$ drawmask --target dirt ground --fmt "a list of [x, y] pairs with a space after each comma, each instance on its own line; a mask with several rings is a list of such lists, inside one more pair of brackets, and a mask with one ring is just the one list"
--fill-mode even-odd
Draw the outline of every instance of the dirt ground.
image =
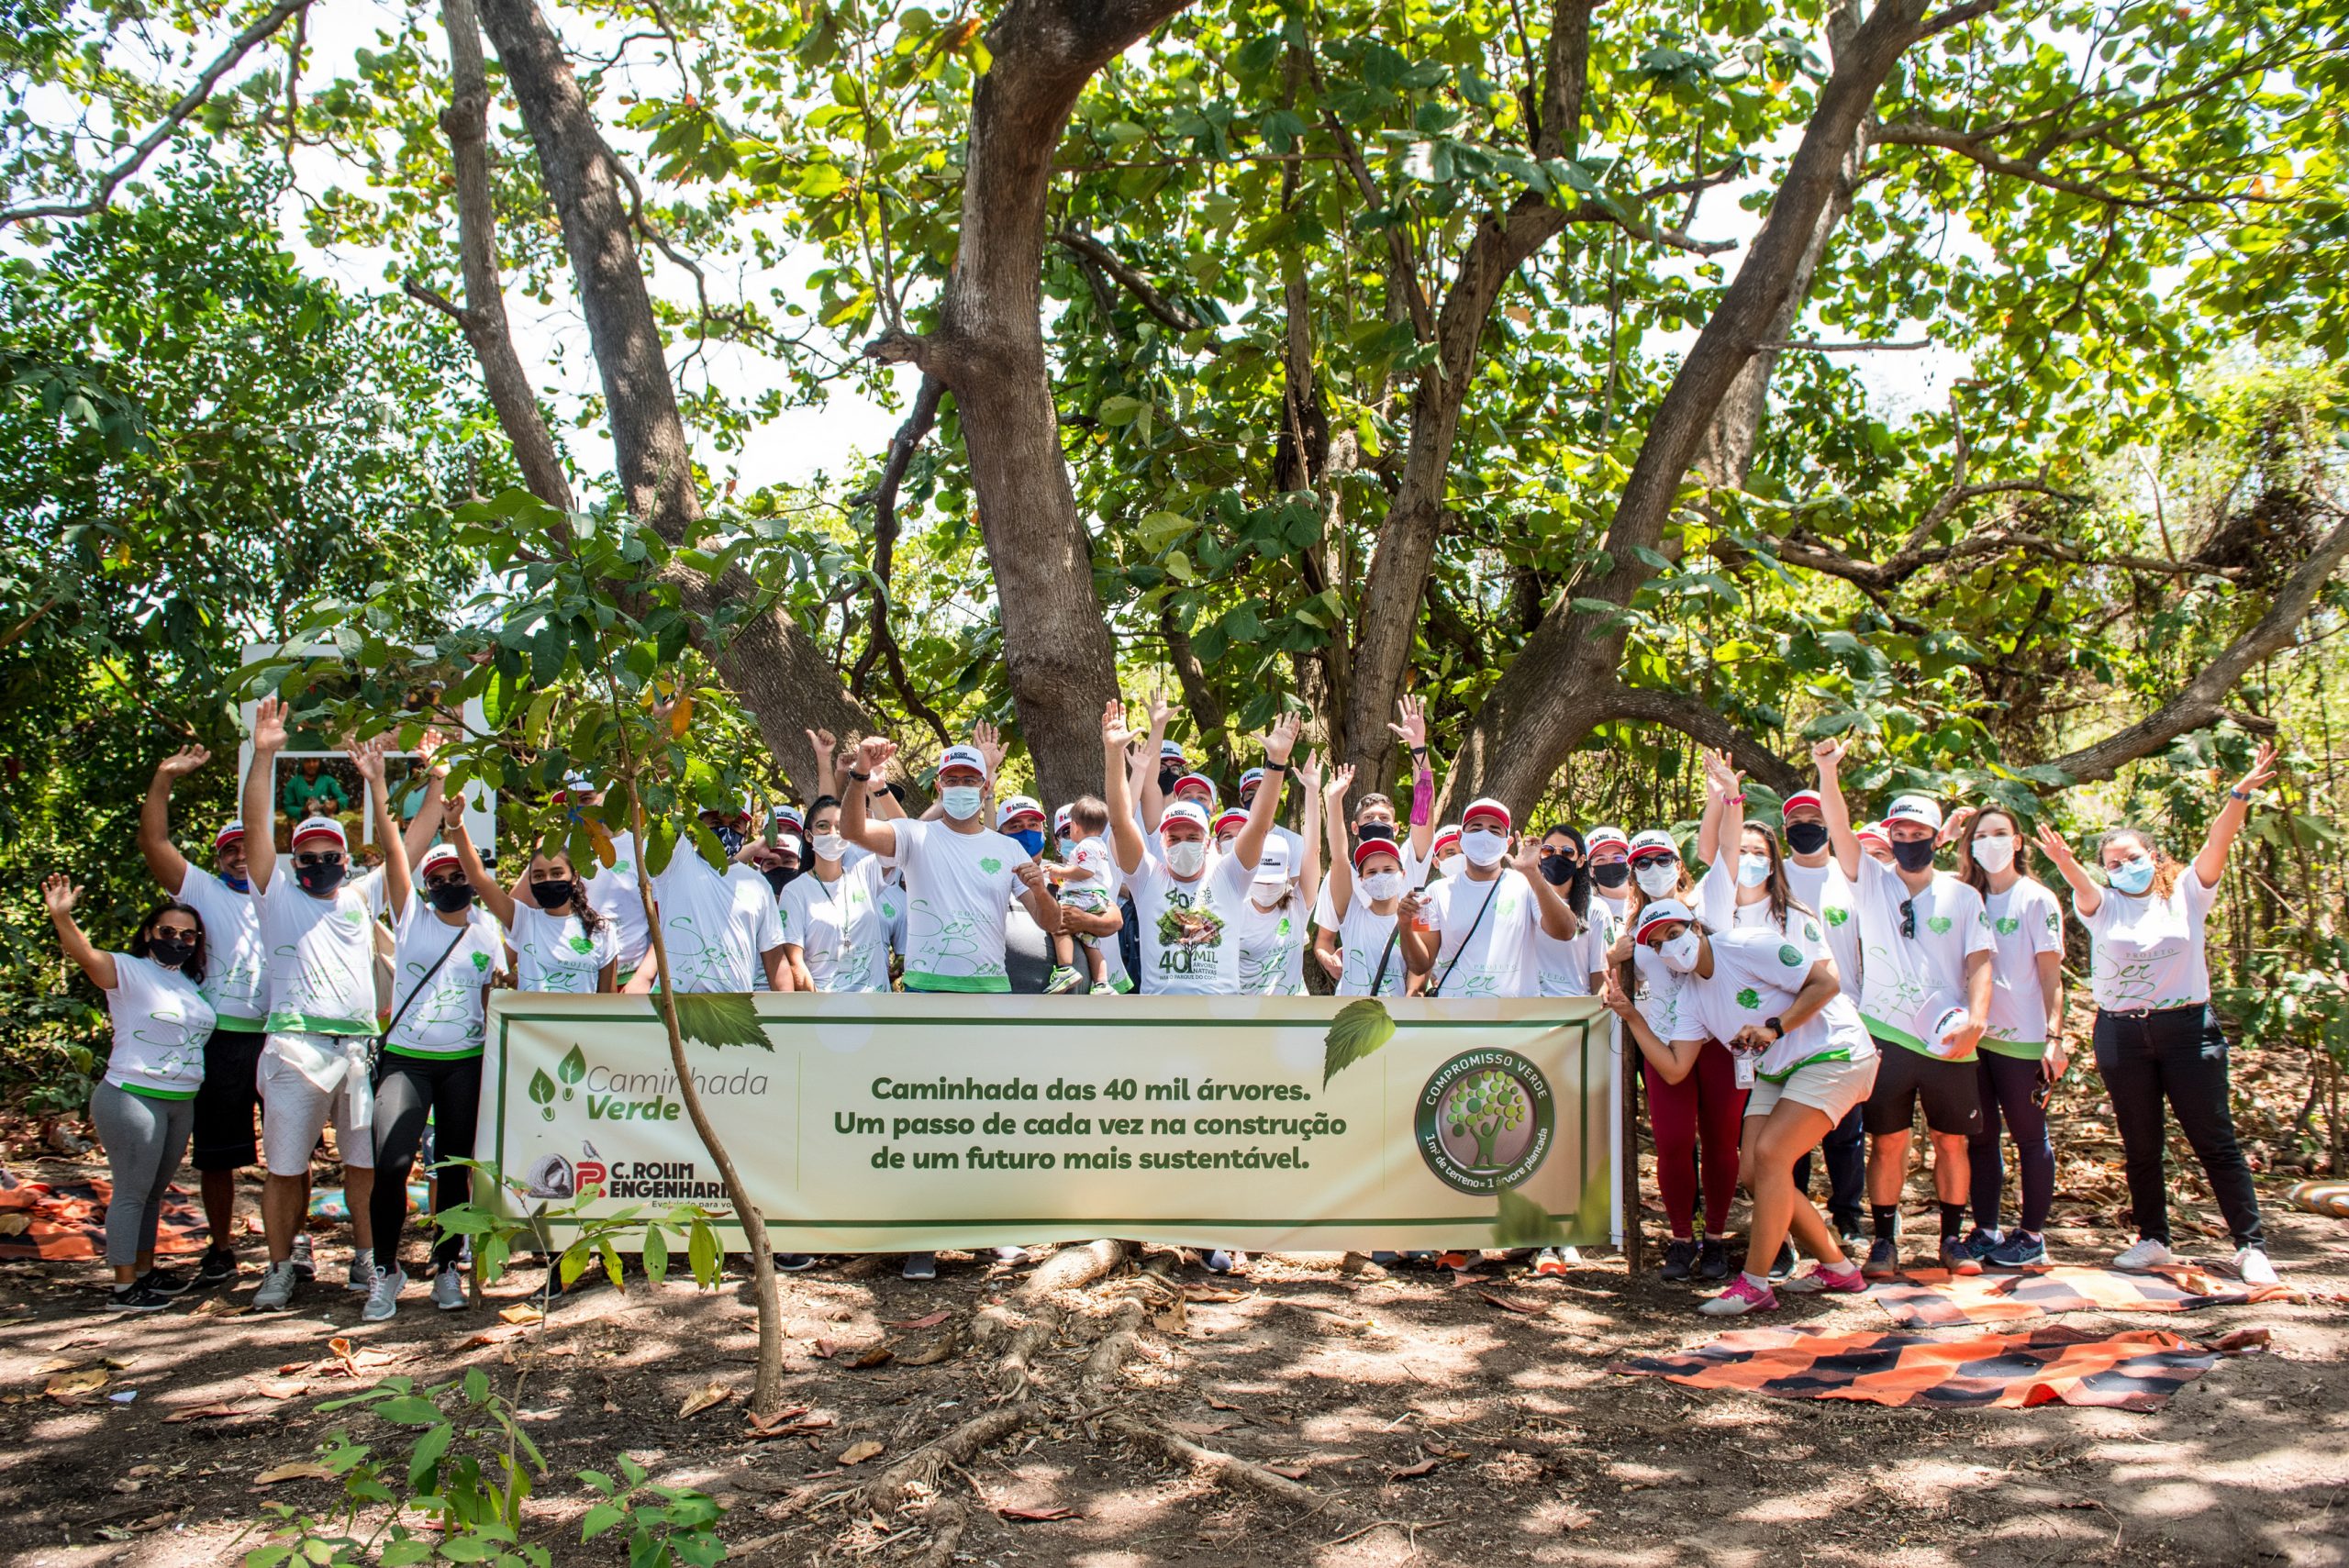
[[[95, 1264], [0, 1265], [0, 1568], [235, 1562], [262, 1538], [239, 1535], [271, 1500], [328, 1508], [340, 1489], [326, 1481], [255, 1482], [340, 1427], [383, 1440], [387, 1428], [317, 1407], [390, 1373], [438, 1383], [479, 1365], [523, 1412], [551, 1464], [527, 1518], [558, 1564], [624, 1562], [614, 1540], [578, 1543], [588, 1493], [571, 1475], [629, 1453], [662, 1480], [700, 1486], [724, 1502], [731, 1562], [875, 1563], [1358, 1565], [1502, 1561], [1564, 1564], [2343, 1563], [2349, 1561], [2349, 1224], [2290, 1209], [2281, 1178], [2263, 1181], [2278, 1267], [2304, 1300], [2175, 1315], [2064, 1318], [2080, 1327], [2158, 1327], [2206, 1340], [2240, 1327], [2273, 1330], [2267, 1353], [2222, 1362], [2156, 1415], [2094, 1408], [1933, 1412], [1696, 1391], [1608, 1370], [1624, 1355], [1698, 1345], [1720, 1326], [1692, 1314], [1696, 1295], [1597, 1255], [1560, 1281], [1516, 1277], [1496, 1261], [1472, 1284], [1424, 1272], [1348, 1270], [1335, 1258], [1256, 1259], [1245, 1278], [1215, 1281], [1156, 1248], [1073, 1290], [1050, 1287], [1099, 1266], [1085, 1249], [1017, 1270], [950, 1254], [940, 1280], [916, 1284], [870, 1263], [784, 1279], [787, 1402], [830, 1424], [763, 1442], [744, 1433], [757, 1335], [747, 1289], [600, 1285], [558, 1300], [544, 1324], [517, 1329], [495, 1313], [533, 1296], [542, 1271], [525, 1266], [492, 1291], [489, 1308], [440, 1316], [412, 1293], [395, 1321], [362, 1328], [335, 1232], [319, 1229], [319, 1280], [283, 1316], [181, 1308], [128, 1321], [105, 1316]], [[2121, 1244], [2109, 1130], [2076, 1084], [2059, 1129], [2058, 1261], [2099, 1261]], [[1880, 1331], [1890, 1322], [1871, 1302], [1792, 1298], [1765, 1323]], [[2181, 1250], [2220, 1259], [2199, 1177], [2179, 1174]], [[46, 1396], [52, 1365], [108, 1362], [108, 1384], [70, 1404]], [[258, 1239], [226, 1307], [241, 1307], [258, 1276]], [[62, 1177], [72, 1170], [17, 1150], [12, 1170]], [[732, 1396], [688, 1418], [679, 1412], [713, 1380]], [[356, 1383], [328, 1342], [340, 1336], [365, 1356]], [[974, 1446], [979, 1416], [1009, 1436]], [[882, 1452], [846, 1468], [841, 1454], [874, 1441]], [[849, 1364], [885, 1344], [893, 1357], [861, 1371]], [[1070, 1516], [1020, 1522], [1007, 1508]]]

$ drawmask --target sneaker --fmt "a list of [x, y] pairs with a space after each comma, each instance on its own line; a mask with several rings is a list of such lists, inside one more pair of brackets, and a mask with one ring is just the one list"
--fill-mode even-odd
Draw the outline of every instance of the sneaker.
[[139, 1313], [161, 1310], [173, 1305], [173, 1296], [146, 1287], [143, 1280], [115, 1288], [110, 1295], [110, 1310], [117, 1312]]
[[434, 1275], [431, 1295], [434, 1307], [442, 1311], [463, 1310], [468, 1305], [464, 1277], [455, 1263], [451, 1262], [440, 1268]]
[[1720, 1239], [1707, 1237], [1700, 1241], [1693, 1274], [1699, 1281], [1715, 1283], [1727, 1279], [1732, 1270], [1724, 1241]]
[[275, 1311], [287, 1309], [301, 1280], [293, 1259], [268, 1264], [251, 1304], [255, 1311]]
[[1532, 1266], [1533, 1275], [1546, 1277], [1564, 1277], [1568, 1272], [1568, 1264], [1556, 1248], [1543, 1248], [1537, 1252]]
[[200, 1289], [209, 1288], [229, 1282], [237, 1276], [238, 1269], [235, 1254], [228, 1249], [215, 1246], [210, 1248], [203, 1254], [190, 1287]]
[[1870, 1280], [1889, 1280], [1899, 1274], [1900, 1263], [1898, 1246], [1891, 1239], [1880, 1238], [1870, 1244], [1863, 1268], [1864, 1278]]
[[1696, 1240], [1676, 1238], [1667, 1244], [1664, 1261], [1660, 1273], [1663, 1279], [1675, 1283], [1688, 1280], [1692, 1275], [1699, 1250]]
[[1113, 993], [1120, 995], [1131, 994], [1134, 990], [1133, 982], [1123, 973], [1119, 973], [1111, 976], [1109, 984]]
[[2280, 1285], [2280, 1279], [2272, 1262], [2262, 1248], [2247, 1247], [2241, 1250], [2234, 1255], [2233, 1265], [2240, 1279], [2246, 1284], [2255, 1286]]
[[1798, 1262], [1798, 1255], [1790, 1240], [1783, 1241], [1769, 1272], [1769, 1278], [1774, 1282], [1784, 1280], [1791, 1276]]
[[395, 1315], [400, 1293], [407, 1282], [403, 1271], [395, 1267], [388, 1271], [374, 1271], [361, 1319], [365, 1322], [379, 1322], [388, 1320]]
[[1202, 1261], [1203, 1266], [1209, 1273], [1225, 1274], [1235, 1273], [1244, 1262], [1244, 1253], [1219, 1247], [1208, 1252]]
[[1698, 1310], [1705, 1315], [1731, 1316], [1776, 1309], [1779, 1304], [1774, 1292], [1767, 1283], [1756, 1286], [1746, 1274], [1741, 1273], [1723, 1292], [1701, 1303]]
[[1400, 1260], [1401, 1254], [1392, 1251], [1375, 1250], [1368, 1255], [1371, 1262], [1381, 1266], [1393, 1266]]
[[1977, 1224], [1960, 1244], [1978, 1262], [1986, 1260], [2005, 1240], [2005, 1233], [2001, 1230], [1987, 1229]]
[[161, 1267], [152, 1268], [134, 1282], [137, 1286], [167, 1296], [174, 1296], [191, 1289], [191, 1280]]
[[792, 1253], [774, 1254], [774, 1265], [779, 1272], [793, 1273], [806, 1272], [816, 1267], [817, 1260], [813, 1255]]
[[1847, 1262], [1839, 1265], [1820, 1265], [1810, 1272], [1785, 1281], [1782, 1288], [1792, 1294], [1862, 1294], [1869, 1288], [1861, 1268]]
[[1078, 970], [1066, 966], [1055, 966], [1050, 973], [1044, 991], [1045, 995], [1059, 995], [1088, 990], [1088, 983], [1085, 976]]
[[372, 1249], [355, 1249], [351, 1258], [347, 1273], [347, 1289], [355, 1294], [372, 1294], [379, 1275]]
[[298, 1232], [293, 1240], [289, 1261], [296, 1276], [306, 1281], [315, 1278], [316, 1271], [313, 1243], [307, 1232]]
[[919, 1252], [907, 1255], [901, 1273], [901, 1277], [910, 1281], [929, 1281], [937, 1278], [937, 1261], [935, 1252]]
[[1030, 1260], [1028, 1251], [1022, 1247], [1012, 1246], [994, 1248], [995, 1261], [1001, 1265], [1014, 1267], [1026, 1264]]
[[2049, 1262], [2043, 1237], [2019, 1230], [2007, 1236], [1983, 1261], [1992, 1267], [2002, 1269], [2020, 1269], [2044, 1265]]
[[2169, 1266], [2177, 1260], [2166, 1243], [2144, 1237], [2116, 1256], [2112, 1266], [2122, 1271], [2142, 1272]]
[[1465, 1272], [1477, 1261], [1465, 1252], [1455, 1251], [1443, 1251], [1433, 1255], [1433, 1265], [1438, 1268], [1459, 1272]]
[[1943, 1239], [1940, 1244], [1938, 1255], [1940, 1265], [1954, 1276], [1978, 1275], [1982, 1271], [1982, 1262], [1962, 1240], [1951, 1237]]

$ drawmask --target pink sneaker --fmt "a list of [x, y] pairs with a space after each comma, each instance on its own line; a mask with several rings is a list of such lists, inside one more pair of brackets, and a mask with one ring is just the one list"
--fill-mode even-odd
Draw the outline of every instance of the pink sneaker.
[[1827, 1293], [1835, 1294], [1860, 1294], [1869, 1289], [1869, 1284], [1859, 1267], [1847, 1262], [1838, 1270], [1822, 1265], [1807, 1273], [1784, 1282], [1781, 1287], [1794, 1294]]
[[1702, 1314], [1720, 1316], [1744, 1315], [1751, 1312], [1776, 1310], [1779, 1304], [1775, 1294], [1767, 1283], [1757, 1285], [1741, 1273], [1722, 1293], [1701, 1303], [1698, 1309]]

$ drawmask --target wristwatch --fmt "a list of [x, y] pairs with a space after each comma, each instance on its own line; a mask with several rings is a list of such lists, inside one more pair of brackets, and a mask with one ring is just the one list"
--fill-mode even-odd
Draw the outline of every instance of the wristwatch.
[[2239, 788], [2231, 786], [2229, 793], [2233, 799], [2247, 803], [2253, 799], [2253, 795]]
[[1270, 773], [1286, 773], [1289, 770], [1289, 763], [1286, 761], [1275, 762], [1267, 758], [1264, 765], [1264, 772]]
[[1772, 1032], [1774, 1039], [1783, 1040], [1786, 1031], [1780, 1018], [1776, 1016], [1765, 1019], [1765, 1024]]
[[852, 779], [860, 782], [865, 782], [870, 780], [873, 776], [870, 773], [859, 772], [852, 768], [849, 774]]

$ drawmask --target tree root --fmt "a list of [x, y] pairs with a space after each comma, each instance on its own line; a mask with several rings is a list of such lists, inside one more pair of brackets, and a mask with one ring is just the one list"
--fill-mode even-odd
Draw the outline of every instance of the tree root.
[[1123, 1241], [1102, 1240], [1063, 1249], [1037, 1268], [1016, 1294], [1023, 1304], [1040, 1303], [1056, 1292], [1082, 1288], [1115, 1271], [1128, 1259], [1128, 1248]]
[[968, 1512], [958, 1503], [942, 1498], [931, 1507], [929, 1518], [933, 1532], [933, 1540], [922, 1561], [924, 1568], [948, 1568], [968, 1524]]
[[1272, 1473], [1264, 1467], [1223, 1451], [1202, 1447], [1136, 1418], [1119, 1413], [1103, 1416], [1101, 1426], [1141, 1445], [1154, 1449], [1174, 1462], [1217, 1484], [1239, 1487], [1300, 1508], [1309, 1514], [1330, 1513], [1344, 1519], [1353, 1513], [1342, 1501]]
[[1130, 1298], [1119, 1304], [1106, 1319], [1107, 1330], [1086, 1361], [1079, 1383], [1089, 1393], [1116, 1378], [1126, 1362], [1136, 1354], [1139, 1345], [1139, 1333], [1147, 1313], [1142, 1301]]
[[893, 1509], [906, 1485], [932, 1481], [941, 1463], [960, 1464], [973, 1458], [978, 1451], [1014, 1434], [1029, 1424], [1035, 1415], [1025, 1400], [996, 1407], [963, 1423], [919, 1448], [877, 1475], [856, 1493], [860, 1509]]

